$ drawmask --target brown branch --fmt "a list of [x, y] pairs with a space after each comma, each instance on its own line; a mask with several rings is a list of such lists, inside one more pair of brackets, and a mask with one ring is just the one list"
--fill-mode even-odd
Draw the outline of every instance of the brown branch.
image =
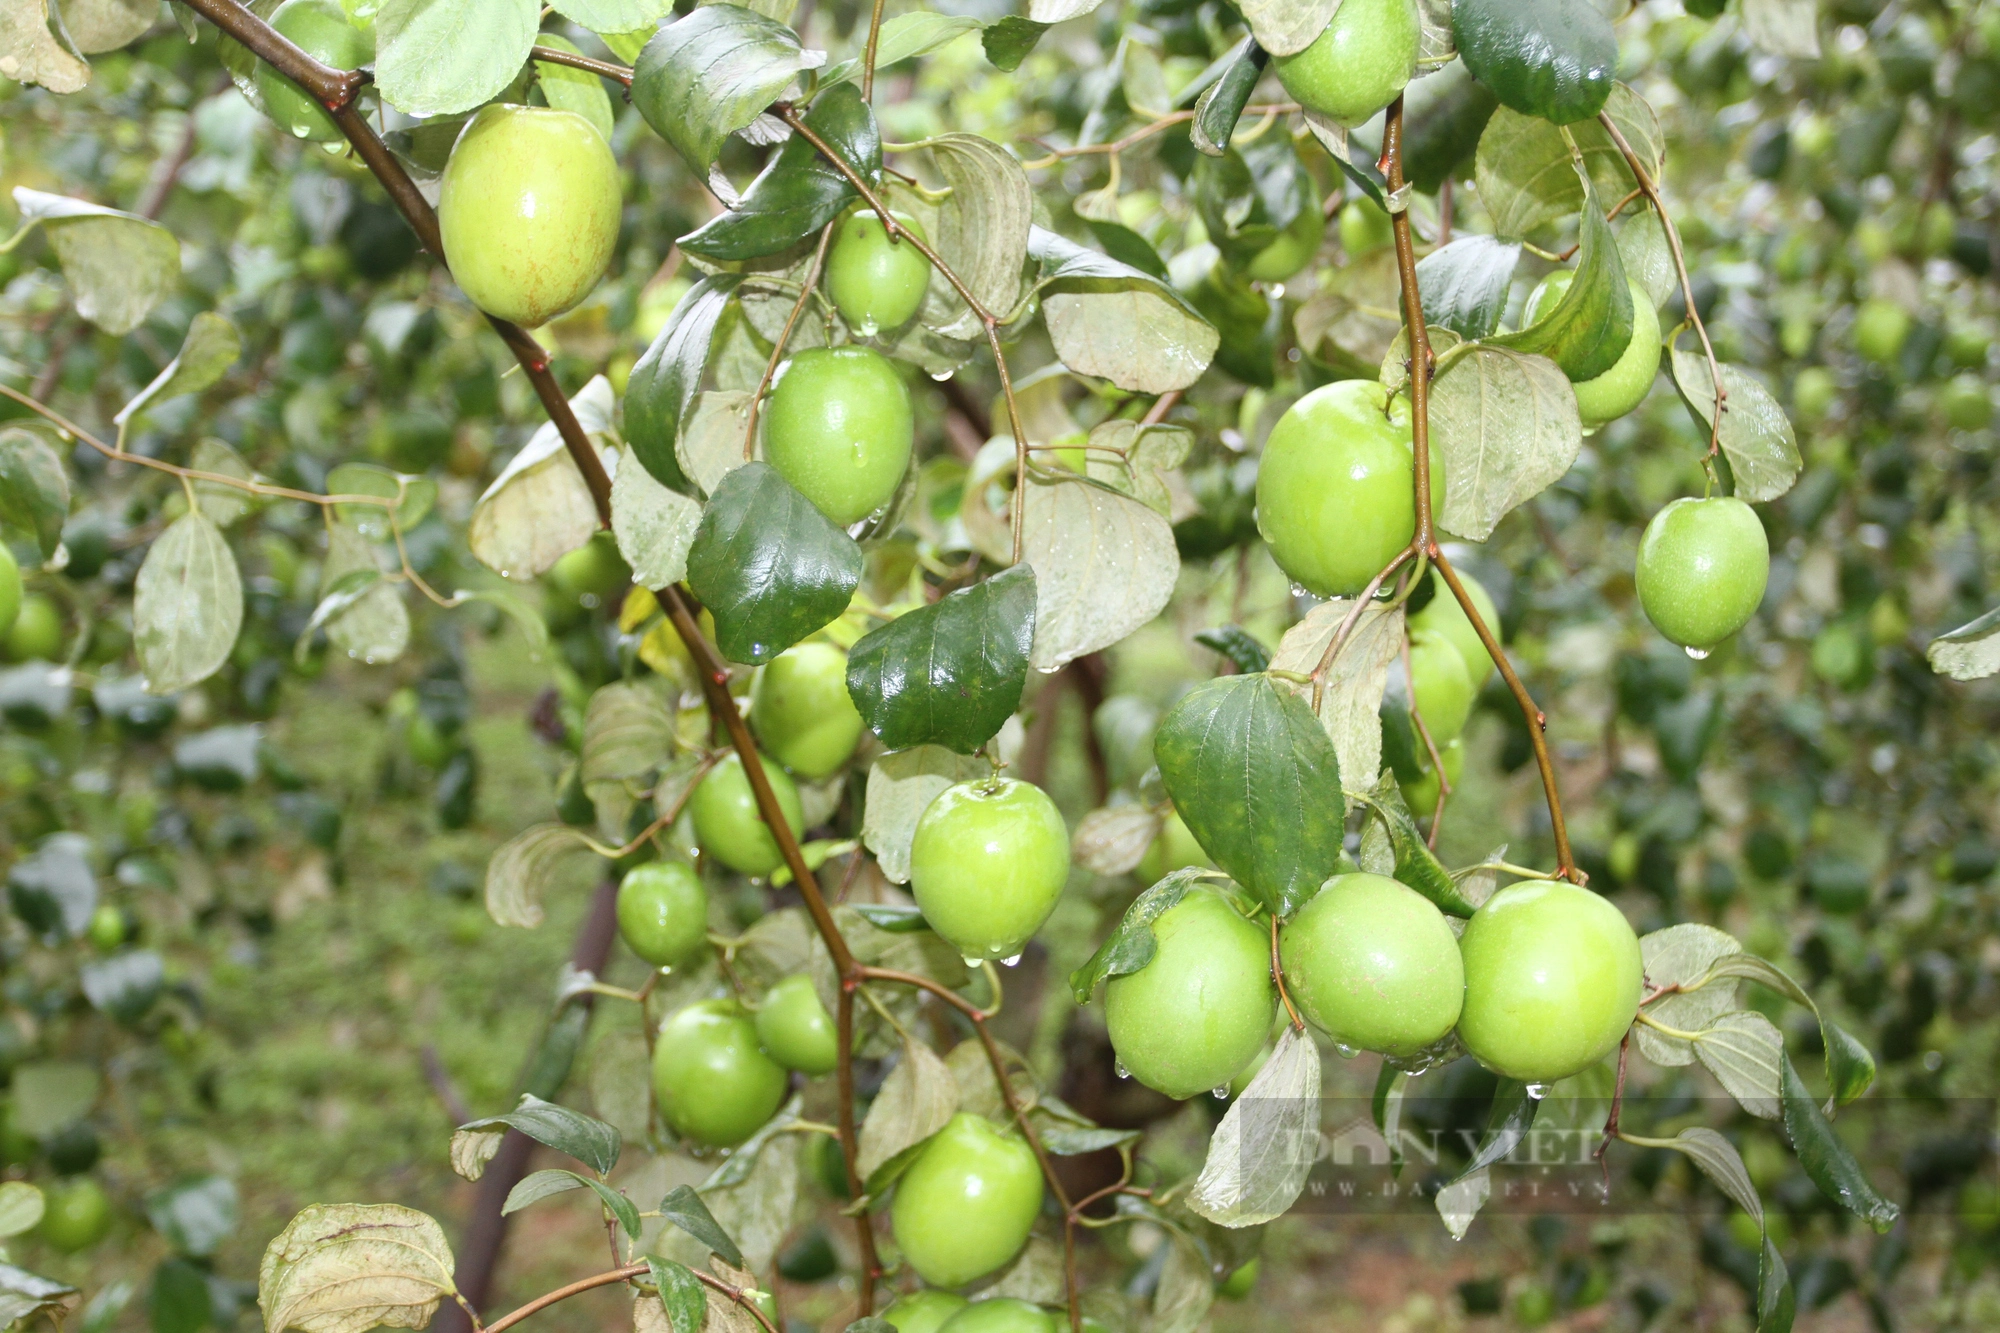
[[538, 45], [531, 48], [531, 58], [538, 62], [561, 65], [593, 73], [620, 83], [629, 88], [633, 81], [634, 71], [627, 66], [545, 46]]
[[1303, 1032], [1305, 1028], [1304, 1022], [1291, 1000], [1284, 982], [1280, 951], [1279, 918], [1274, 912], [1270, 921], [1270, 971], [1280, 999], [1294, 1031]]
[[762, 403], [776, 375], [797, 323], [810, 300], [821, 273], [833, 233], [833, 228], [829, 226], [823, 229], [811, 264], [803, 280], [799, 296], [788, 316], [748, 407], [743, 453], [744, 462], [753, 461], [757, 428]]
[[886, 0], [873, 0], [869, 26], [865, 44], [862, 72], [861, 94], [864, 102], [872, 102], [880, 35]]
[[[600, 1287], [626, 1282], [647, 1275], [650, 1270], [646, 1262], [623, 1266], [582, 1279], [550, 1292], [527, 1303], [487, 1326], [484, 1333], [500, 1333], [539, 1311], [577, 1294]], [[775, 1327], [759, 1307], [741, 1290], [707, 1273], [690, 1269], [694, 1277], [704, 1285], [723, 1295], [749, 1312], [768, 1333], [776, 1333]]]

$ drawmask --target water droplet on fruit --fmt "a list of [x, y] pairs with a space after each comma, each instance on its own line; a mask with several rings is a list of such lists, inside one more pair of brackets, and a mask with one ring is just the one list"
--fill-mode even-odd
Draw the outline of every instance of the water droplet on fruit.
[[941, 383], [950, 381], [953, 377], [954, 371], [947, 369], [947, 370], [935, 372], [930, 372], [930, 377], [933, 381]]
[[1275, 301], [1282, 300], [1285, 294], [1285, 286], [1281, 283], [1270, 284], [1269, 291], [1270, 298]]
[[296, 138], [303, 139], [307, 138], [311, 132], [310, 127], [302, 125], [295, 124], [291, 127], [291, 131]]
[[855, 329], [857, 336], [863, 338], [873, 338], [878, 331], [878, 326], [875, 320], [871, 317], [863, 320]]
[[1340, 1056], [1345, 1059], [1355, 1058], [1359, 1053], [1358, 1048], [1341, 1042], [1335, 1042], [1335, 1049]]
[[1530, 1099], [1540, 1101], [1547, 1095], [1549, 1088], [1547, 1084], [1537, 1083], [1526, 1084], [1525, 1092]]
[[968, 968], [978, 969], [986, 960], [978, 955], [967, 954], [962, 956], [964, 962]]
[[1211, 1095], [1218, 1100], [1226, 1100], [1230, 1094], [1230, 1089], [1228, 1085], [1218, 1085], [1211, 1089]]
[[1687, 656], [1696, 661], [1706, 660], [1710, 655], [1710, 650], [1690, 646], [1685, 648]]
[[1018, 966], [1022, 959], [1022, 954], [1017, 952], [1016, 954], [1001, 960], [1003, 966], [1012, 968]]
[[1129, 1080], [1132, 1076], [1130, 1070], [1121, 1059], [1116, 1061], [1114, 1066], [1116, 1075], [1120, 1080]]

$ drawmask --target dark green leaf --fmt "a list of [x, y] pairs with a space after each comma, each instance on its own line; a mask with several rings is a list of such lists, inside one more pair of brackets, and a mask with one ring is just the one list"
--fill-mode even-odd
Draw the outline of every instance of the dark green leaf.
[[1229, 62], [1221, 75], [1201, 95], [1195, 106], [1190, 135], [1195, 146], [1206, 155], [1219, 156], [1226, 151], [1235, 128], [1269, 60], [1269, 54], [1251, 38], [1246, 37], [1225, 59]]
[[805, 69], [816, 66], [821, 56], [803, 51], [798, 36], [789, 27], [750, 9], [728, 4], [698, 6], [686, 16], [660, 29], [647, 43], [635, 65], [630, 98], [647, 122], [683, 155], [699, 179], [704, 179], [728, 135], [750, 124]]
[[1243, 673], [1263, 672], [1270, 665], [1271, 655], [1269, 649], [1237, 625], [1227, 625], [1198, 632], [1195, 636], [1197, 642], [1221, 654]]
[[44, 558], [55, 555], [69, 510], [70, 488], [57, 450], [38, 432], [12, 427], [0, 431], [0, 524], [34, 538]]
[[646, 1260], [651, 1278], [657, 1289], [673, 1333], [699, 1333], [706, 1316], [707, 1298], [704, 1286], [690, 1269], [675, 1261], [648, 1256]]
[[622, 1138], [617, 1128], [571, 1109], [525, 1093], [516, 1108], [509, 1113], [472, 1122], [460, 1127], [461, 1131], [478, 1131], [512, 1127], [540, 1143], [576, 1158], [602, 1175], [608, 1173], [618, 1160], [622, 1149]]
[[[731, 209], [680, 240], [683, 250], [715, 260], [743, 260], [776, 253], [819, 231], [858, 196], [849, 180], [802, 135], [795, 133]], [[822, 94], [805, 118], [805, 124], [857, 174], [872, 184], [881, 176], [881, 141], [873, 114], [853, 83], [844, 83]]]
[[1634, 308], [1617, 244], [1588, 174], [1576, 169], [1585, 190], [1578, 231], [1580, 247], [1576, 275], [1556, 306], [1528, 328], [1490, 340], [1523, 352], [1543, 354], [1556, 362], [1572, 382], [1582, 382], [1608, 371], [1624, 353], [1633, 335]]
[[1121, 223], [1096, 219], [1085, 219], [1093, 236], [1112, 259], [1163, 280], [1169, 278], [1169, 270], [1149, 241]]
[[212, 1305], [207, 1277], [200, 1268], [183, 1258], [170, 1258], [160, 1264], [155, 1271], [149, 1299], [151, 1333], [199, 1333], [211, 1323]]
[[705, 1203], [692, 1187], [682, 1184], [673, 1190], [663, 1199], [659, 1210], [666, 1220], [709, 1248], [712, 1252], [734, 1267], [743, 1266], [741, 1251], [712, 1215]]
[[1395, 878], [1430, 899], [1441, 911], [1463, 918], [1471, 917], [1478, 907], [1463, 894], [1449, 872], [1430, 849], [1404, 804], [1393, 771], [1385, 776], [1373, 796], [1363, 798], [1387, 834], [1395, 857]]
[[1087, 1004], [1100, 981], [1142, 970], [1152, 959], [1158, 947], [1152, 923], [1177, 904], [1203, 875], [1199, 867], [1186, 867], [1168, 874], [1139, 895], [1126, 911], [1118, 926], [1085, 964], [1070, 975], [1069, 983], [1079, 1005]]
[[1304, 210], [1317, 208], [1317, 191], [1288, 137], [1264, 135], [1244, 147], [1199, 160], [1196, 170], [1196, 201], [1210, 240], [1234, 267], [1242, 268], [1277, 239]]
[[1761, 957], [1746, 953], [1735, 953], [1716, 960], [1699, 986], [1729, 978], [1744, 978], [1765, 986], [1810, 1009], [1819, 1021], [1829, 1080], [1834, 1095], [1829, 1110], [1846, 1104], [1863, 1094], [1876, 1078], [1876, 1063], [1870, 1051], [1857, 1038], [1826, 1016], [1809, 994], [1789, 974]]
[[583, 1188], [586, 1182], [585, 1178], [574, 1172], [560, 1169], [547, 1169], [534, 1172], [523, 1178], [512, 1187], [502, 1205], [502, 1216], [508, 1216], [546, 1198]]
[[13, 910], [31, 930], [44, 935], [60, 933], [73, 938], [83, 935], [97, 904], [97, 883], [87, 858], [89, 843], [81, 834], [57, 833], [46, 838], [34, 853], [17, 861], [8, 872], [8, 890]]
[[835, 619], [845, 610], [860, 578], [864, 559], [858, 545], [767, 464], [754, 461], [727, 474], [708, 502], [688, 557], [689, 586], [716, 619], [718, 646], [731, 661], [760, 665]]
[[1756, 1333], [1789, 1333], [1793, 1326], [1796, 1309], [1796, 1293], [1781, 1255], [1767, 1234], [1762, 1241], [1758, 1270], [1756, 1299], [1757, 1311]]
[[1315, 893], [1334, 869], [1342, 849], [1345, 813], [1337, 757], [1326, 730], [1303, 699], [1261, 674], [1217, 678], [1194, 689], [1164, 718], [1155, 739], [1155, 756], [1168, 791], [1187, 826], [1213, 861], [1279, 917], [1286, 917]]
[[1009, 15], [987, 26], [982, 36], [982, 45], [988, 60], [998, 69], [1009, 72], [1016, 70], [1051, 25], [1015, 15]]
[[[1404, 142], [1404, 176], [1420, 191], [1432, 194], [1474, 157], [1482, 132], [1499, 104], [1492, 91], [1466, 73], [1462, 64], [1454, 64], [1418, 83], [1410, 91], [1410, 114]], [[1429, 94], [1419, 102], [1418, 91]]]
[[1052, 1124], [1042, 1129], [1040, 1135], [1043, 1145], [1047, 1151], [1056, 1156], [1078, 1156], [1126, 1144], [1136, 1143], [1141, 1137], [1140, 1131], [1097, 1127], [1079, 1127], [1061, 1124]]
[[1899, 1207], [1879, 1194], [1826, 1118], [1787, 1056], [1782, 1067], [1783, 1126], [1802, 1167], [1824, 1196], [1870, 1223], [1878, 1231], [1886, 1231], [1901, 1213]]
[[926, 930], [928, 926], [920, 909], [912, 905], [855, 903], [851, 905], [856, 912], [879, 929], [895, 934], [903, 934]]
[[850, 650], [847, 678], [849, 692], [870, 729], [891, 749], [935, 743], [970, 755], [994, 735], [1019, 705], [1034, 634], [1037, 586], [1033, 569], [1021, 565], [904, 615], [870, 632]]
[[1593, 117], [1605, 106], [1617, 70], [1618, 47], [1610, 21], [1592, 0], [1456, 0], [1452, 7], [1452, 29], [1457, 47], [1469, 70], [1509, 108], [1563, 125]]
[[134, 1023], [150, 1010], [164, 987], [164, 966], [160, 954], [151, 950], [130, 950], [109, 957], [85, 962], [80, 968], [79, 979], [82, 990], [94, 1008], [124, 1023]]
[[1469, 340], [1484, 339], [1493, 333], [1505, 312], [1510, 285], [1522, 246], [1485, 235], [1466, 235], [1429, 254], [1415, 266], [1426, 319], [1432, 324], [1448, 328]]
[[621, 1192], [598, 1180], [583, 1177], [579, 1177], [587, 1187], [596, 1193], [605, 1207], [619, 1222], [629, 1237], [636, 1241], [640, 1237], [641, 1221], [635, 1205]]
[[732, 273], [702, 277], [679, 301], [666, 324], [630, 373], [625, 401], [625, 437], [645, 469], [664, 486], [679, 488], [687, 483], [676, 456], [676, 444], [701, 385], [716, 328], [741, 277]]

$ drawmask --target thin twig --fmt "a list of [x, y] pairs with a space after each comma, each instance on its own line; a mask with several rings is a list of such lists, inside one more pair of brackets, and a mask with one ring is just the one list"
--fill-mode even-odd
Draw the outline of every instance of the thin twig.
[[633, 82], [634, 71], [625, 65], [595, 59], [578, 53], [538, 45], [531, 48], [530, 57], [537, 62], [561, 65], [597, 74], [620, 83], [629, 88]]
[[802, 282], [800, 293], [787, 318], [748, 406], [743, 452], [744, 462], [753, 461], [761, 404], [776, 375], [799, 319], [814, 294], [833, 233], [833, 228], [829, 226], [823, 229], [811, 264]]
[[862, 74], [861, 93], [864, 102], [872, 102], [880, 35], [886, 0], [873, 0], [869, 26], [865, 44]]
[[1305, 1023], [1292, 1002], [1285, 985], [1280, 950], [1279, 918], [1274, 912], [1270, 919], [1270, 971], [1280, 1000], [1289, 1018], [1293, 1031], [1304, 1033]]

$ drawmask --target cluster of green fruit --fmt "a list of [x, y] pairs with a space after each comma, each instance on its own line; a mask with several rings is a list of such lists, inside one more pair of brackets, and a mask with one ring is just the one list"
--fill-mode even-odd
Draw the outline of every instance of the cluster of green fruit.
[[[1276, 947], [1287, 994], [1303, 1017], [1348, 1053], [1366, 1049], [1419, 1066], [1427, 1063], [1452, 1036], [1489, 1069], [1532, 1085], [1546, 1085], [1595, 1064], [1616, 1048], [1637, 1014], [1643, 968], [1636, 936], [1621, 912], [1594, 892], [1557, 880], [1526, 881], [1497, 892], [1474, 913], [1459, 936], [1433, 902], [1383, 874], [1338, 874], [1278, 929]], [[1122, 1071], [1174, 1098], [1237, 1091], [1266, 1045], [1279, 1005], [1270, 937], [1219, 891], [1196, 886], [1153, 923], [1157, 951], [1143, 969], [1110, 980], [1105, 997], [1107, 1025]]]

